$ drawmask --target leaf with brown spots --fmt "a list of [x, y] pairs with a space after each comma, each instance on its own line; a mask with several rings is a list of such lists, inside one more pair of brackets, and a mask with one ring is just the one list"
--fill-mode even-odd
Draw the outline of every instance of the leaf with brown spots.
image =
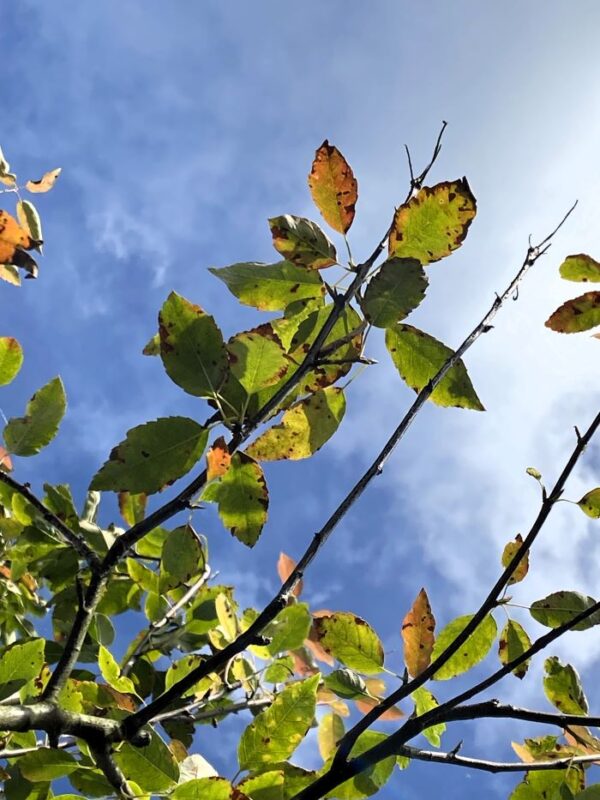
[[[550, 628], [556, 628], [566, 623], [578, 614], [596, 604], [594, 597], [584, 595], [574, 591], [560, 590], [532, 603], [530, 607], [530, 614], [539, 623]], [[600, 624], [600, 612], [596, 612], [573, 627], [574, 631], [582, 631], [594, 626]]]
[[365, 620], [349, 612], [335, 612], [330, 615], [314, 619], [314, 628], [319, 638], [319, 642], [326, 651], [346, 666], [364, 674], [377, 674], [382, 671], [384, 660], [384, 654], [383, 647], [376, 633]]
[[562, 278], [566, 280], [578, 282], [600, 282], [600, 263], [588, 255], [585, 254], [569, 255], [560, 266], [559, 271]]
[[25, 187], [30, 193], [45, 193], [52, 189], [56, 181], [62, 170], [62, 168], [57, 168], [47, 172], [38, 181], [29, 180], [26, 182]]
[[315, 204], [326, 221], [334, 230], [345, 235], [351, 226], [355, 215], [355, 208], [358, 197], [357, 182], [350, 166], [340, 151], [326, 140], [316, 151], [308, 181], [312, 197]]
[[600, 519], [600, 486], [587, 492], [577, 503], [577, 504], [585, 514], [591, 518], [596, 519]]
[[7, 385], [14, 379], [20, 370], [23, 362], [23, 351], [18, 341], [12, 337], [0, 337], [0, 385]]
[[[501, 663], [505, 665], [517, 658], [527, 651], [531, 646], [531, 641], [528, 635], [522, 626], [516, 621], [509, 619], [503, 629], [500, 635], [498, 652]], [[517, 678], [522, 679], [527, 672], [529, 665], [529, 660], [527, 660], [511, 671]]]
[[284, 258], [298, 266], [313, 270], [318, 270], [332, 266], [337, 263], [337, 257], [334, 245], [316, 223], [304, 218], [291, 215], [283, 215], [269, 219], [274, 247]]
[[[517, 534], [514, 541], [508, 542], [503, 551], [501, 560], [502, 566], [506, 568], [521, 547], [523, 542], [522, 534]], [[523, 580], [527, 574], [529, 569], [529, 550], [521, 558], [507, 583], [510, 585], [517, 583]]]
[[211, 481], [215, 478], [224, 476], [229, 469], [231, 462], [231, 456], [226, 443], [224, 437], [220, 437], [215, 440], [213, 444], [206, 454], [207, 468], [207, 481]]
[[20, 279], [18, 271], [19, 267], [25, 270], [28, 277], [37, 278], [37, 265], [35, 261], [26, 251], [38, 247], [42, 243], [31, 237], [26, 229], [21, 226], [14, 217], [4, 210], [0, 210], [0, 266], [0, 278], [15, 285], [20, 285]]
[[404, 618], [401, 631], [404, 644], [404, 660], [410, 676], [415, 678], [428, 667], [431, 659], [431, 654], [435, 641], [435, 619], [432, 613], [426, 590], [422, 588], [409, 611]]
[[20, 200], [17, 204], [17, 217], [21, 225], [35, 243], [35, 248], [40, 249], [43, 242], [43, 237], [42, 233], [41, 220], [38, 212], [33, 203], [27, 200]]
[[[278, 560], [277, 567], [278, 575], [282, 583], [285, 583], [294, 570], [297, 564], [292, 558], [283, 552], [281, 552]], [[301, 594], [303, 587], [303, 579], [297, 582], [292, 592], [293, 595], [298, 598]]]
[[251, 330], [239, 333], [232, 337], [227, 344], [231, 372], [250, 396], [260, 390], [278, 383], [286, 373], [289, 364], [289, 360], [270, 324], [267, 323]]
[[584, 715], [588, 713], [588, 705], [578, 673], [570, 664], [563, 665], [557, 657], [553, 656], [544, 661], [545, 676], [543, 680], [544, 690], [548, 699], [561, 713], [566, 714]]
[[567, 301], [554, 312], [545, 323], [546, 327], [561, 333], [573, 333], [588, 330], [600, 324], [600, 291], [590, 291], [576, 298]]

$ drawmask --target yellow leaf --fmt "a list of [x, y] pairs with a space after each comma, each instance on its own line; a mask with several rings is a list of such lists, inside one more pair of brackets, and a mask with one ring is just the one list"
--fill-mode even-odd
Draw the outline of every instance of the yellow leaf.
[[309, 186], [314, 202], [326, 221], [333, 229], [342, 234], [346, 234], [352, 224], [355, 214], [355, 206], [358, 198], [357, 183], [351, 168], [339, 150], [325, 139], [321, 146], [317, 149], [308, 180]]
[[414, 602], [411, 609], [404, 618], [401, 631], [404, 644], [404, 660], [409, 673], [414, 678], [426, 669], [430, 662], [431, 655], [435, 640], [434, 630], [435, 626], [435, 619], [432, 613], [428, 597], [423, 587]]
[[[502, 556], [501, 562], [503, 567], [507, 567], [521, 546], [523, 542], [522, 534], [517, 534], [514, 541], [509, 542], [505, 547]], [[529, 552], [526, 552], [519, 562], [509, 581], [509, 585], [517, 583], [523, 580], [528, 573], [529, 565]]]

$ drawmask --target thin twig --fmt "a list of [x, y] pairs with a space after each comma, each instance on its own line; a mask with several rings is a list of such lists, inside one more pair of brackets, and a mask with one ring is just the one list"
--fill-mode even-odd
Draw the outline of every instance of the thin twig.
[[195, 713], [186, 708], [163, 713], [153, 718], [153, 722], [162, 722], [169, 719], [183, 718], [197, 722], [220, 718], [232, 714], [236, 714], [242, 711], [249, 710], [259, 710], [271, 705], [274, 699], [270, 698], [259, 698], [257, 699], [250, 699], [225, 706]]

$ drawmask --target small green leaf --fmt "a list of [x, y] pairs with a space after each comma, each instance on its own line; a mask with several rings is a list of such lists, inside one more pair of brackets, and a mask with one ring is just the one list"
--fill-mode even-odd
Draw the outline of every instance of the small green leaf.
[[171, 531], [162, 548], [160, 572], [160, 592], [164, 593], [180, 585], [188, 583], [192, 578], [203, 572], [205, 565], [205, 558], [203, 548], [198, 536], [191, 525], [183, 525]]
[[600, 518], [600, 486], [588, 492], [579, 500], [577, 504], [586, 515], [594, 519]]
[[[550, 628], [556, 628], [568, 622], [580, 613], [596, 604], [596, 600], [589, 596], [585, 596], [577, 592], [565, 590], [552, 593], [546, 597], [531, 604], [530, 609], [531, 616], [539, 623]], [[598, 611], [572, 628], [572, 630], [583, 631], [600, 623], [600, 611]]]
[[[414, 691], [411, 696], [415, 703], [415, 713], [418, 717], [435, 708], [438, 707], [439, 703], [431, 692], [428, 691], [425, 687], [421, 686]], [[441, 736], [446, 729], [445, 723], [439, 723], [426, 728], [422, 733], [432, 746], [440, 748], [441, 743]]]
[[4, 440], [10, 453], [20, 456], [31, 456], [39, 453], [42, 448], [48, 445], [57, 434], [58, 428], [66, 409], [66, 398], [64, 388], [60, 378], [56, 377], [35, 393], [30, 400], [27, 405], [24, 417], [10, 419], [4, 430]]
[[144, 747], [135, 747], [127, 743], [123, 744], [120, 750], [114, 754], [114, 759], [118, 765], [128, 777], [139, 785], [143, 791], [152, 792], [164, 792], [172, 788], [177, 782], [179, 775], [179, 767], [169, 749], [162, 739], [152, 730], [150, 734], [151, 738], [149, 745]]
[[[418, 394], [435, 376], [454, 351], [423, 331], [406, 324], [399, 323], [386, 330], [386, 345], [393, 362], [404, 381]], [[463, 362], [459, 360], [447, 373], [431, 395], [430, 400], [441, 407], [456, 407], [482, 411], [484, 408], [476, 394]]]
[[227, 344], [227, 348], [230, 358], [230, 368], [232, 373], [249, 395], [253, 394], [264, 388], [277, 383], [283, 376], [288, 368], [289, 362], [280, 342], [274, 333], [270, 324], [264, 324], [252, 330], [240, 333], [231, 338]]
[[392, 258], [385, 262], [368, 284], [361, 306], [369, 322], [377, 327], [386, 328], [403, 319], [411, 313], [423, 300], [428, 283], [427, 277], [420, 263], [414, 259], [406, 259]]
[[38, 676], [43, 666], [45, 657], [45, 644], [43, 639], [39, 638], [22, 643], [15, 644], [5, 648], [0, 657], [0, 700], [6, 699], [30, 680]]
[[527, 474], [532, 477], [536, 480], [539, 481], [542, 479], [542, 475], [536, 468], [532, 467], [528, 467], [526, 470], [526, 474]]
[[[488, 614], [462, 646], [458, 650], [432, 677], [436, 680], [448, 680], [469, 670], [485, 658], [489, 651], [497, 635], [497, 628], [496, 623], [492, 615]], [[453, 620], [439, 633], [433, 649], [431, 660], [433, 663], [443, 651], [450, 645], [469, 623], [474, 615], [464, 615]]]
[[159, 314], [160, 353], [166, 372], [173, 381], [191, 395], [202, 397], [212, 397], [222, 384], [227, 374], [228, 366], [227, 354], [221, 333], [213, 318], [201, 309], [173, 291], [165, 302]]
[[267, 519], [268, 503], [268, 492], [262, 469], [252, 458], [244, 453], [234, 453], [229, 469], [221, 478], [208, 485], [201, 497], [204, 501], [217, 503], [220, 517], [225, 527], [240, 541], [251, 547], [256, 543]]
[[551, 657], [545, 660], [544, 665], [546, 675], [543, 680], [544, 690], [549, 701], [562, 713], [566, 714], [585, 715], [588, 711], [588, 705], [578, 673], [570, 664], [563, 665], [557, 657]]
[[307, 270], [288, 261], [282, 261], [274, 264], [248, 263], [239, 263], [219, 269], [212, 267], [209, 271], [224, 282], [233, 295], [242, 303], [264, 311], [284, 310], [292, 303], [305, 299], [322, 298], [325, 292], [324, 284], [318, 272]]
[[283, 215], [269, 219], [274, 247], [282, 256], [296, 265], [312, 270], [319, 270], [337, 264], [336, 248], [316, 223], [304, 218], [291, 215]]
[[345, 730], [343, 719], [337, 713], [330, 713], [323, 716], [319, 721], [318, 734], [318, 745], [321, 756], [324, 762], [335, 753], [339, 740], [344, 736]]
[[600, 263], [588, 255], [582, 254], [568, 256], [561, 265], [559, 270], [561, 277], [569, 281], [584, 282], [600, 282]]
[[244, 731], [238, 746], [238, 756], [241, 769], [258, 770], [264, 769], [265, 765], [285, 761], [295, 750], [307, 733], [313, 721], [316, 702], [316, 694], [320, 678], [318, 674], [303, 681], [292, 683], [277, 695], [272, 705], [257, 716]]
[[111, 687], [120, 692], [127, 693], [135, 693], [135, 689], [132, 681], [127, 677], [121, 676], [119, 666], [109, 650], [100, 644], [98, 654], [98, 662], [101, 673], [104, 679]]
[[128, 431], [125, 439], [111, 451], [109, 459], [95, 475], [90, 485], [91, 489], [122, 491], [151, 494], [170, 484], [187, 473], [201, 457], [207, 443], [208, 431], [193, 420], [185, 417], [169, 417], [155, 420], [135, 427]]
[[[396, 762], [396, 756], [390, 756], [369, 767], [359, 774], [342, 784], [324, 797], [329, 798], [336, 798], [336, 800], [361, 800], [378, 792], [387, 782], [391, 776]], [[367, 730], [359, 736], [351, 752], [351, 758], [357, 758], [371, 748], [384, 742], [388, 737], [383, 733]]]
[[[521, 624], [514, 620], [509, 619], [501, 632], [499, 642], [499, 657], [502, 664], [506, 665], [526, 652], [531, 646], [531, 640]], [[529, 659], [515, 668], [512, 672], [517, 678], [522, 679], [527, 672], [529, 665]]]
[[314, 630], [323, 649], [346, 666], [364, 674], [376, 674], [382, 671], [384, 660], [384, 654], [383, 647], [379, 638], [373, 629], [361, 618], [349, 612], [337, 612], [327, 616], [317, 617], [313, 622]]
[[348, 669], [338, 669], [333, 671], [323, 678], [323, 682], [325, 687], [343, 699], [359, 699], [369, 695], [366, 685], [362, 677], [352, 670]]
[[440, 183], [432, 187], [424, 187], [404, 205], [400, 206], [396, 212], [388, 243], [390, 257], [415, 258], [422, 264], [428, 264], [449, 255], [462, 244], [472, 221], [476, 214], [476, 201], [465, 177], [456, 181]]
[[14, 379], [20, 370], [23, 362], [23, 352], [19, 343], [15, 338], [9, 337], [0, 337], [0, 385], [7, 385]]
[[576, 298], [567, 301], [554, 312], [545, 323], [546, 327], [561, 333], [572, 333], [588, 330], [600, 324], [600, 291], [590, 291]]
[[44, 748], [20, 757], [18, 761], [18, 766], [21, 773], [28, 781], [39, 782], [51, 781], [74, 772], [79, 767], [78, 763], [72, 755], [64, 750]]
[[260, 461], [270, 461], [286, 459], [295, 460], [307, 458], [316, 453], [336, 431], [344, 415], [346, 405], [343, 390], [335, 387], [329, 387], [290, 407], [284, 414], [280, 423], [275, 425], [260, 436], [247, 448], [247, 454]]

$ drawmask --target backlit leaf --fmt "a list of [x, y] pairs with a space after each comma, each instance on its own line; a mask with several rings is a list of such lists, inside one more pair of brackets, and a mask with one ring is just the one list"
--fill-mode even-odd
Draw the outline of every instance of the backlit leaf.
[[172, 788], [177, 782], [179, 775], [179, 768], [175, 759], [167, 746], [157, 733], [150, 731], [151, 740], [149, 745], [144, 747], [135, 747], [126, 742], [113, 756], [116, 762], [126, 775], [139, 784], [143, 791], [152, 792], [164, 792]]
[[[358, 698], [354, 701], [355, 705], [360, 712], [365, 714], [381, 704], [381, 700], [371, 697], [361, 697], [363, 698]], [[391, 706], [391, 707], [380, 713], [378, 719], [382, 721], [397, 721], [405, 716], [401, 709], [396, 706]]]
[[20, 370], [23, 362], [23, 352], [19, 343], [15, 338], [9, 337], [0, 337], [0, 385], [7, 385], [14, 379]]
[[424, 187], [413, 197], [396, 211], [388, 244], [389, 248], [389, 255], [404, 258], [416, 258], [422, 265], [437, 261], [446, 256], [461, 245], [476, 213], [476, 202], [466, 179], [462, 178], [456, 181], [440, 183], [432, 187]]
[[228, 369], [228, 360], [221, 332], [211, 316], [175, 292], [171, 293], [160, 310], [159, 319], [160, 353], [166, 372], [173, 381], [191, 395], [202, 397], [211, 397], [219, 388], [225, 379]]
[[19, 770], [26, 779], [33, 782], [51, 781], [69, 774], [76, 770], [79, 765], [73, 755], [66, 751], [47, 748], [43, 748], [25, 755], [18, 759]]
[[354, 671], [349, 669], [337, 669], [325, 676], [323, 680], [326, 688], [332, 691], [339, 697], [346, 699], [359, 699], [368, 695], [368, 690], [364, 679]]
[[4, 438], [7, 448], [12, 454], [20, 456], [31, 456], [37, 454], [41, 449], [49, 444], [56, 435], [66, 409], [66, 398], [64, 388], [60, 378], [56, 377], [35, 393], [27, 404], [24, 417], [10, 419], [4, 430]]
[[563, 665], [557, 657], [554, 656], [546, 659], [544, 663], [545, 675], [543, 682], [545, 694], [550, 702], [562, 713], [566, 714], [585, 715], [588, 711], [588, 705], [578, 673], [570, 664]]
[[336, 612], [329, 615], [315, 619], [313, 625], [318, 636], [319, 642], [326, 652], [330, 654], [346, 666], [364, 674], [376, 674], [382, 671], [384, 660], [384, 653], [382, 644], [374, 630], [361, 618], [349, 612]]
[[[415, 712], [417, 716], [422, 716], [427, 712], [439, 706], [439, 704], [433, 694], [422, 685], [413, 692], [411, 696], [415, 703]], [[445, 723], [438, 723], [427, 728], [422, 732], [426, 739], [435, 747], [440, 747], [441, 743], [441, 736], [446, 729]]]
[[142, 350], [142, 354], [148, 356], [156, 356], [160, 355], [160, 337], [158, 332], [151, 337]]
[[588, 492], [579, 500], [577, 504], [586, 515], [594, 519], [600, 518], [600, 486]]
[[[430, 335], [410, 325], [399, 323], [386, 330], [386, 345], [393, 362], [404, 381], [417, 393], [423, 389], [454, 352]], [[431, 395], [430, 400], [441, 407], [457, 407], [481, 411], [485, 409], [476, 394], [463, 362], [459, 360], [447, 373]]]
[[131, 680], [127, 677], [121, 675], [120, 669], [118, 664], [108, 649], [101, 645], [99, 645], [98, 662], [101, 673], [104, 679], [108, 684], [119, 692], [128, 693], [135, 693], [135, 689]]
[[319, 450], [336, 431], [345, 413], [345, 397], [342, 389], [329, 387], [294, 405], [285, 412], [280, 423], [275, 425], [260, 436], [247, 448], [247, 454], [260, 461], [271, 461], [284, 459], [297, 460], [309, 457]]
[[147, 502], [147, 495], [143, 493], [135, 494], [126, 491], [119, 493], [118, 499], [119, 509], [123, 518], [127, 525], [132, 526], [144, 519]]
[[[523, 544], [523, 539], [521, 534], [517, 534], [514, 541], [507, 543], [503, 551], [501, 559], [502, 566], [506, 568], [515, 556]], [[521, 581], [526, 577], [529, 567], [529, 550], [521, 558], [507, 584], [511, 585]]]
[[[531, 640], [521, 624], [509, 618], [500, 635], [498, 652], [501, 663], [505, 665], [511, 662], [527, 651], [531, 646]], [[517, 678], [522, 679], [527, 672], [529, 665], [529, 659], [515, 668], [512, 672]]]
[[10, 165], [0, 148], [0, 182], [10, 187], [14, 186], [16, 182], [16, 175], [10, 172]]
[[24, 230], [29, 234], [30, 238], [36, 241], [40, 246], [43, 240], [41, 222], [38, 211], [30, 201], [26, 200], [19, 200], [16, 207], [18, 220]]
[[369, 322], [377, 327], [386, 328], [403, 319], [415, 309], [423, 300], [428, 283], [427, 277], [420, 263], [414, 259], [391, 258], [384, 263], [368, 284], [361, 306]]
[[[289, 556], [281, 551], [278, 561], [277, 566], [278, 575], [282, 583], [286, 583], [285, 582], [294, 570], [296, 566], [296, 562]], [[300, 597], [303, 587], [303, 580], [300, 580], [295, 586], [291, 593], [296, 597]]]
[[188, 582], [203, 571], [205, 566], [205, 559], [203, 547], [197, 535], [191, 525], [185, 524], [173, 530], [165, 541], [162, 550], [160, 573], [160, 592], [163, 593]]
[[35, 181], [29, 180], [26, 182], [25, 187], [30, 193], [44, 193], [52, 189], [56, 181], [62, 170], [62, 168], [57, 168], [45, 173], [44, 174], [41, 179]]
[[285, 260], [274, 264], [250, 263], [240, 263], [222, 268], [212, 268], [208, 270], [224, 282], [233, 295], [242, 303], [264, 311], [284, 310], [292, 303], [305, 299], [322, 298], [325, 292], [324, 284], [318, 272], [310, 271]]
[[567, 280], [579, 282], [600, 282], [600, 263], [588, 255], [585, 254], [569, 255], [561, 265], [559, 270], [561, 277]]
[[[448, 680], [467, 671], [485, 658], [489, 651], [497, 635], [497, 628], [496, 623], [492, 615], [488, 614], [467, 640], [433, 676], [434, 680]], [[472, 619], [474, 615], [464, 615], [453, 620], [439, 633], [432, 652], [432, 663], [452, 643]]]
[[582, 782], [583, 772], [579, 766], [574, 765], [567, 769], [533, 771], [527, 772], [522, 782], [518, 784], [508, 800], [572, 800], [574, 794], [584, 787]]
[[198, 800], [199, 797], [203, 800], [229, 800], [232, 796], [232, 786], [226, 779], [218, 777], [206, 777], [189, 780], [176, 787], [172, 794], [168, 795], [173, 800]]
[[318, 270], [334, 265], [337, 261], [336, 251], [334, 245], [316, 223], [302, 217], [293, 216], [288, 214], [271, 218], [269, 221], [275, 249], [286, 259], [298, 266], [313, 270]]
[[30, 680], [38, 676], [44, 663], [44, 640], [40, 638], [28, 641], [21, 644], [17, 643], [5, 649], [0, 656], [0, 700], [6, 699]]
[[207, 481], [211, 481], [217, 477], [222, 477], [229, 469], [231, 462], [231, 455], [227, 447], [224, 437], [218, 437], [207, 452], [206, 456], [207, 466]]
[[308, 634], [312, 619], [306, 603], [295, 603], [281, 610], [274, 620], [264, 630], [264, 635], [272, 641], [264, 649], [266, 657], [288, 650], [294, 650], [301, 647]]
[[262, 800], [283, 800], [284, 780], [284, 772], [281, 770], [272, 770], [258, 775], [252, 776], [240, 782], [236, 787], [236, 791], [232, 796], [232, 800]]
[[590, 291], [576, 298], [567, 301], [554, 312], [545, 323], [546, 327], [561, 333], [573, 333], [588, 330], [600, 324], [600, 291]]
[[18, 268], [12, 264], [0, 264], [0, 279], [12, 285], [21, 286], [21, 280]]
[[237, 334], [228, 341], [227, 348], [230, 358], [230, 368], [232, 373], [244, 388], [248, 394], [253, 394], [261, 389], [275, 384], [282, 378], [286, 371], [289, 363], [281, 344], [270, 324], [264, 324], [252, 330]]
[[91, 489], [134, 492], [151, 494], [170, 484], [188, 472], [200, 458], [206, 445], [208, 431], [193, 420], [183, 417], [169, 417], [158, 419], [135, 427], [128, 431], [125, 439], [111, 451], [109, 459], [95, 475], [90, 485]]
[[[313, 299], [302, 300], [291, 303], [286, 309], [282, 317], [271, 320], [270, 324], [281, 342], [284, 349], [288, 352], [301, 324], [313, 314], [323, 307], [324, 303], [323, 298]], [[310, 272], [306, 274], [313, 275], [318, 274]]]
[[317, 149], [308, 180], [309, 186], [314, 202], [326, 221], [333, 229], [342, 234], [346, 234], [352, 224], [355, 214], [355, 206], [358, 198], [357, 183], [351, 168], [339, 150], [325, 139], [321, 146]]
[[267, 519], [268, 503], [268, 491], [261, 467], [250, 457], [244, 453], [237, 453], [232, 456], [230, 467], [226, 473], [219, 479], [207, 486], [202, 496], [203, 500], [217, 503], [220, 517], [225, 527], [239, 540], [251, 547], [255, 544]]
[[277, 695], [273, 703], [253, 720], [243, 733], [238, 746], [238, 756], [241, 769], [260, 770], [267, 764], [274, 764], [288, 759], [305, 736], [314, 718], [317, 691], [320, 675], [316, 675], [308, 679], [290, 684]]
[[425, 588], [421, 589], [410, 610], [404, 618], [401, 631], [404, 644], [404, 661], [411, 677], [417, 677], [429, 665], [435, 638], [434, 632], [435, 628], [435, 621]]
[[335, 752], [338, 743], [345, 733], [345, 729], [343, 720], [338, 714], [330, 713], [323, 716], [319, 721], [318, 734], [318, 746], [321, 757], [325, 761]]
[[[324, 797], [340, 800], [361, 800], [378, 792], [387, 782], [391, 776], [396, 762], [395, 756], [390, 756], [369, 767], [359, 774], [337, 787]], [[383, 742], [388, 738], [385, 734], [374, 731], [366, 730], [359, 736], [351, 752], [351, 758], [357, 758], [366, 751]]]
[[5, 472], [9, 472], [13, 470], [13, 465], [12, 460], [8, 452], [4, 447], [0, 446], [0, 470]]
[[[577, 592], [562, 590], [551, 594], [546, 597], [531, 604], [530, 609], [531, 616], [539, 623], [550, 628], [556, 628], [568, 622], [580, 613], [596, 604], [596, 600], [589, 596], [585, 596]], [[580, 632], [600, 623], [600, 611], [597, 611], [571, 629]]]

